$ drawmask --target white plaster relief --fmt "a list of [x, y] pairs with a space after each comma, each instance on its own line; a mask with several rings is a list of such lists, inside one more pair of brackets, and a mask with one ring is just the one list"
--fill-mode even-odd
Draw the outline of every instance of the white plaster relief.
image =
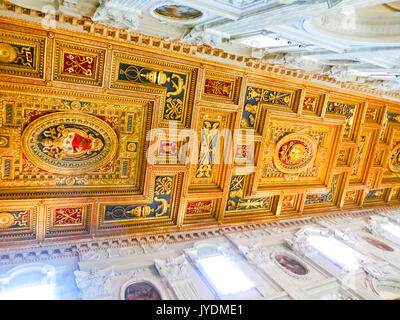
[[76, 283], [79, 289], [81, 290], [83, 299], [85, 300], [102, 299], [111, 299], [113, 295], [113, 281], [115, 278], [114, 267], [113, 266], [103, 269], [95, 268], [88, 272], [76, 270], [74, 273], [76, 278]]

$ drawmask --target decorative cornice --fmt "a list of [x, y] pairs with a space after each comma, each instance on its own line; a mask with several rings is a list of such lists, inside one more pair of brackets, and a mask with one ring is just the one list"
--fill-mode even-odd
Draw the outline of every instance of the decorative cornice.
[[[42, 247], [32, 248], [32, 244], [26, 245], [25, 249], [15, 249], [11, 252], [6, 247], [0, 251], [0, 265], [7, 265], [11, 264], [32, 262], [44, 260], [67, 258], [75, 257], [89, 252], [93, 252], [92, 256], [96, 255], [96, 251], [106, 251], [103, 253], [99, 253], [101, 259], [110, 257], [111, 252], [106, 249], [115, 248], [126, 248], [136, 246], [162, 244], [166, 245], [188, 241], [196, 241], [219, 237], [234, 233], [268, 229], [300, 227], [315, 224], [320, 221], [348, 217], [357, 217], [375, 215], [379, 209], [367, 209], [335, 213], [319, 216], [310, 217], [269, 222], [254, 224], [247, 224], [210, 229], [199, 230], [186, 232], [152, 235], [129, 237], [120, 237], [92, 239], [83, 240], [79, 243], [69, 244], [64, 241], [58, 245], [54, 244], [46, 248], [44, 243]], [[132, 253], [123, 251], [122, 255], [128, 255]], [[148, 253], [145, 249], [142, 253]], [[399, 205], [393, 208], [400, 208]], [[96, 257], [91, 258], [96, 259]]]
[[[210, 59], [217, 59], [225, 63], [244, 66], [254, 70], [265, 71], [270, 73], [292, 77], [301, 80], [306, 80], [316, 82], [321, 82], [326, 85], [337, 87], [354, 91], [396, 100], [400, 100], [400, 92], [396, 91], [389, 92], [382, 90], [382, 87], [376, 82], [377, 88], [370, 87], [365, 84], [361, 84], [349, 82], [343, 82], [335, 79], [328, 75], [315, 72], [309, 72], [302, 70], [272, 64], [257, 58], [246, 57], [229, 53], [217, 48], [213, 48], [208, 45], [196, 45], [167, 40], [134, 32], [129, 32], [124, 30], [95, 23], [89, 18], [79, 18], [65, 15], [61, 13], [54, 17], [56, 24], [61, 28], [83, 32], [95, 36], [133, 44], [143, 47], [189, 56], [194, 56], [201, 57], [206, 56]], [[45, 16], [42, 12], [35, 10], [23, 8], [7, 2], [0, 2], [0, 15], [6, 16], [10, 16], [40, 23]], [[197, 30], [195, 35], [188, 35], [188, 38], [201, 39], [197, 42], [203, 42], [217, 43], [222, 37], [206, 33], [197, 34]]]

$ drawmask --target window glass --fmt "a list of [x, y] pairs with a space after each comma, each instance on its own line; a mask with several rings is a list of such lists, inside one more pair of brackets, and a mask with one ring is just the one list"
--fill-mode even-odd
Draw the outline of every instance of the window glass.
[[358, 269], [360, 260], [364, 257], [360, 253], [338, 240], [332, 237], [327, 237], [317, 235], [308, 237], [308, 241], [311, 246], [323, 255], [336, 264], [349, 270], [354, 270]]
[[382, 227], [383, 229], [391, 234], [397, 238], [400, 239], [400, 227], [394, 224], [390, 223], [386, 224], [383, 224]]
[[247, 291], [255, 286], [238, 267], [227, 258], [223, 256], [220, 255], [198, 259], [198, 261], [205, 274], [207, 278], [215, 288], [219, 294], [224, 295], [235, 294], [241, 292]]
[[22, 287], [8, 290], [4, 290], [0, 295], [0, 300], [55, 300], [54, 292], [53, 288], [48, 284], [43, 284], [29, 287]]

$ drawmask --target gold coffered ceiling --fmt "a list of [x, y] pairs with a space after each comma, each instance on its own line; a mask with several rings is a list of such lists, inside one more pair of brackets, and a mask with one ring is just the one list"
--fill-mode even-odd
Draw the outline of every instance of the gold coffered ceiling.
[[370, 206], [398, 204], [400, 181], [400, 105], [395, 102], [344, 89], [338, 89], [285, 76], [185, 57], [170, 50], [159, 51], [151, 48], [63, 30], [46, 30], [36, 24], [1, 18], [0, 71], [1, 116], [0, 137], [0, 237], [4, 246], [30, 246], [39, 244], [133, 235], [146, 235], [299, 217]]

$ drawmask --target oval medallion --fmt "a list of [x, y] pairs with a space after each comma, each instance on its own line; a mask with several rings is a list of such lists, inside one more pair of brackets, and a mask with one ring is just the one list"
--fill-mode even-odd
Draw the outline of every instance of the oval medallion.
[[374, 246], [381, 250], [386, 251], [393, 252], [394, 250], [393, 248], [378, 240], [373, 238], [367, 237], [362, 237], [362, 239], [369, 243], [369, 244]]
[[308, 271], [307, 267], [306, 267], [298, 261], [286, 255], [282, 254], [276, 254], [274, 258], [280, 265], [292, 273], [298, 275], [304, 275], [308, 274], [309, 271]]
[[296, 174], [306, 170], [311, 166], [312, 166], [316, 155], [316, 144], [313, 139], [309, 136], [304, 134], [298, 134], [294, 133], [286, 136], [281, 139], [277, 144], [275, 149], [274, 158], [274, 163], [278, 170], [285, 173], [292, 174]]
[[181, 5], [175, 5], [171, 4], [169, 5], [164, 5], [156, 8], [154, 11], [156, 14], [170, 19], [185, 20], [190, 20], [201, 17], [203, 14], [202, 12], [196, 9], [187, 6]]
[[11, 227], [15, 222], [15, 218], [14, 217], [11, 213], [7, 212], [0, 212], [0, 229], [3, 229]]
[[15, 62], [15, 61], [17, 58], [17, 53], [14, 47], [9, 44], [5, 43], [0, 43], [0, 62], [3, 63], [10, 63]]
[[390, 157], [388, 163], [389, 167], [392, 172], [400, 172], [400, 144], [396, 146], [395, 146], [393, 150], [391, 152]]
[[62, 112], [56, 112], [44, 116], [32, 122], [24, 131], [22, 137], [22, 142], [24, 151], [27, 158], [38, 167], [51, 172], [66, 175], [74, 175], [79, 174], [102, 167], [115, 157], [118, 144], [118, 139], [116, 134], [108, 124], [95, 116], [80, 113]]
[[162, 300], [161, 296], [157, 289], [151, 284], [147, 282], [143, 281], [140, 281], [129, 285], [125, 290], [125, 300]]

